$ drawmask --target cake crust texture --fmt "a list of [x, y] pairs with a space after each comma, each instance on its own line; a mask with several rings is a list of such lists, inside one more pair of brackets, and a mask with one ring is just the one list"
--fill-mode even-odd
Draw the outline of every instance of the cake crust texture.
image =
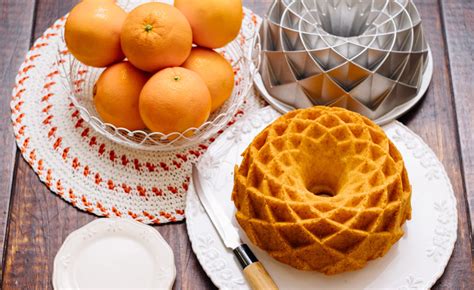
[[256, 137], [244, 152], [241, 165], [235, 169], [235, 181], [232, 196], [236, 209], [236, 219], [252, 243], [267, 252], [275, 259], [298, 269], [316, 271], [330, 275], [362, 268], [369, 261], [382, 256], [404, 235], [403, 224], [411, 218], [411, 187], [401, 154], [380, 127], [365, 117], [345, 109], [316, 106], [311, 108], [293, 111], [282, 116], [267, 127]]

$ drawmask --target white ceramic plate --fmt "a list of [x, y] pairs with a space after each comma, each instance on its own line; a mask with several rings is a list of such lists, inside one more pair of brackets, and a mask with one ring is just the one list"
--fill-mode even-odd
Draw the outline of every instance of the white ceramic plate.
[[175, 279], [176, 271], [173, 252], [160, 233], [151, 227], [128, 219], [98, 219], [75, 231], [67, 237], [54, 259], [53, 285], [55, 289], [171, 289]]
[[[249, 243], [242, 230], [241, 234], [243, 241], [247, 242], [257, 256], [263, 263], [281, 289], [402, 289], [426, 289], [432, 286], [444, 271], [452, 252], [457, 236], [457, 216], [456, 201], [450, 182], [442, 165], [428, 146], [414, 133], [398, 122], [393, 122], [382, 127], [403, 155], [413, 189], [412, 202], [412, 219], [406, 223], [404, 237], [393, 246], [386, 256], [370, 262], [361, 270], [332, 276], [328, 276], [315, 272], [300, 271], [278, 262], [265, 253]], [[235, 209], [230, 197], [233, 184], [233, 167], [241, 161], [240, 155], [254, 137], [268, 124], [280, 115], [270, 107], [266, 107], [241, 120], [223, 134], [212, 144], [200, 163], [202, 183], [205, 190], [214, 193], [230, 219], [237, 225], [234, 216]], [[249, 289], [240, 269], [232, 253], [224, 247], [210, 221], [201, 206], [191, 185], [189, 190], [186, 209], [188, 234], [194, 251], [204, 269], [216, 286], [223, 289]]]

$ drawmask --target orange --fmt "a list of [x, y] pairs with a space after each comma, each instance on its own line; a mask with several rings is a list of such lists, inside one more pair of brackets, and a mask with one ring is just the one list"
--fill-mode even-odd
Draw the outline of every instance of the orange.
[[191, 25], [193, 34], [194, 41], [197, 45], [212, 48], [216, 48], [223, 47], [234, 39], [238, 35], [242, 23], [243, 11], [241, 0], [175, 0], [174, 4], [187, 18]]
[[104, 122], [113, 124], [118, 127], [122, 127], [131, 130], [145, 129], [145, 125], [141, 119], [139, 112], [139, 96], [142, 89], [149, 78], [148, 74], [137, 69], [128, 62], [125, 61], [111, 66], [104, 71], [99, 78], [94, 88], [93, 100], [97, 111]]
[[126, 12], [121, 8], [115, 4], [109, 1], [94, 1], [90, 0], [81, 2], [72, 9], [67, 19], [65, 27], [65, 41], [70, 52], [81, 62], [87, 65], [97, 67], [104, 67], [116, 62], [123, 60], [124, 56], [121, 49], [120, 40], [120, 34], [123, 23], [126, 17]]
[[190, 25], [183, 14], [177, 9], [170, 5], [162, 3], [147, 3], [137, 7], [129, 13], [122, 28], [121, 39], [122, 48], [129, 61], [138, 68], [146, 71], [153, 72], [157, 71], [163, 68], [177, 66], [181, 65], [189, 55], [192, 47], [192, 31]]
[[217, 109], [231, 96], [234, 85], [234, 73], [231, 64], [220, 54], [210, 49], [197, 47], [192, 49], [190, 56], [182, 66], [199, 74], [206, 84], [211, 94], [212, 102], [211, 113]]
[[211, 104], [211, 97], [208, 89], [204, 82], [198, 74], [190, 70], [179, 67], [175, 67], [165, 69], [155, 74], [145, 85], [140, 95], [139, 106], [141, 117], [144, 122], [150, 130], [167, 134], [175, 132], [183, 132], [188, 129], [201, 126], [208, 118], [210, 114]]

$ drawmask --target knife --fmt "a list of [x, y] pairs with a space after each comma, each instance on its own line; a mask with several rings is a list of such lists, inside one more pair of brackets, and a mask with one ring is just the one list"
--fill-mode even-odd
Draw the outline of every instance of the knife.
[[254, 290], [269, 290], [278, 289], [275, 283], [262, 264], [255, 256], [247, 245], [241, 242], [237, 229], [232, 224], [225, 214], [217, 201], [212, 194], [204, 191], [201, 184], [198, 170], [195, 164], [193, 164], [192, 171], [192, 181], [197, 195], [206, 212], [219, 235], [226, 248], [231, 249], [242, 267], [244, 275], [250, 286]]

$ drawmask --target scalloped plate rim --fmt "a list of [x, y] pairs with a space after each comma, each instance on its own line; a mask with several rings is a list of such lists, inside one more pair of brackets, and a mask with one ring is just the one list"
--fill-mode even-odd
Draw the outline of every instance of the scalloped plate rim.
[[[60, 260], [64, 252], [68, 250], [68, 249], [75, 240], [81, 238], [80, 235], [96, 227], [105, 226], [105, 224], [120, 224], [135, 228], [134, 230], [145, 232], [150, 239], [154, 239], [156, 243], [156, 249], [160, 248], [165, 250], [172, 260], [172, 264], [166, 265], [167, 267], [171, 268], [168, 279], [163, 285], [167, 289], [172, 289], [176, 276], [176, 268], [174, 258], [174, 252], [166, 241], [157, 230], [152, 227], [127, 218], [98, 218], [70, 233], [63, 242], [54, 259], [53, 266], [52, 284], [54, 289], [62, 289], [60, 281], [62, 275], [65, 275], [69, 272], [63, 268], [60, 264]], [[69, 289], [76, 289], [71, 286]]]
[[[452, 202], [449, 206], [452, 211], [453, 216], [452, 221], [453, 223], [450, 229], [454, 234], [444, 252], [448, 254], [436, 263], [439, 265], [438, 271], [433, 272], [429, 279], [424, 279], [427, 281], [421, 281], [422, 285], [416, 285], [418, 288], [427, 289], [434, 285], [444, 272], [454, 249], [457, 238], [458, 220], [457, 202], [452, 185], [443, 165], [436, 156], [433, 151], [422, 139], [422, 138], [398, 121], [393, 121], [383, 127], [395, 126], [402, 129], [404, 132], [409, 134], [417, 140], [422, 145], [422, 149], [426, 150], [427, 154], [434, 156], [435, 165], [445, 182], [448, 189], [446, 195]], [[222, 279], [219, 280], [214, 270], [208, 265], [202, 252], [198, 247], [197, 243], [196, 230], [193, 226], [193, 212], [198, 210], [201, 205], [190, 202], [197, 197], [193, 191], [191, 182], [187, 197], [186, 210], [187, 215], [186, 224], [192, 248], [204, 270], [215, 285], [220, 288], [227, 289], [223, 283]], [[218, 237], [217, 233], [211, 224], [208, 229], [211, 236], [216, 236], [220, 244], [219, 248], [221, 252], [227, 252], [228, 256], [232, 256], [231, 252], [226, 250]], [[228, 133], [224, 133], [210, 146], [208, 152], [203, 157], [213, 152], [213, 148], [214, 144], [218, 144], [218, 140], [225, 137]], [[254, 113], [255, 116], [266, 110], [279, 114], [276, 110], [268, 106]], [[237, 122], [234, 127], [249, 120], [248, 116]], [[404, 289], [409, 286], [402, 286], [401, 289]], [[209, 218], [205, 216], [206, 219], [210, 222]], [[242, 239], [246, 241], [246, 236]], [[197, 199], [193, 201], [198, 203]], [[377, 259], [375, 260], [380, 260], [384, 257]], [[266, 127], [265, 123], [262, 127]], [[237, 264], [234, 258], [234, 262]], [[362, 269], [358, 271], [364, 271]]]

